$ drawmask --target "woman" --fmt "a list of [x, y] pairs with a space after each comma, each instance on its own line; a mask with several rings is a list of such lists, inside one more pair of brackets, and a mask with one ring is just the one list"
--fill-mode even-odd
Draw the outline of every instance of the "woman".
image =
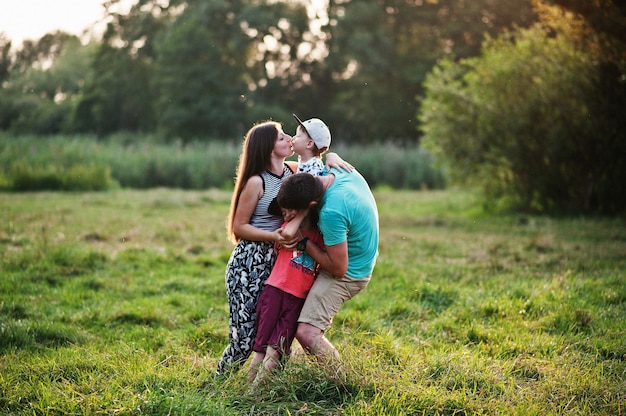
[[[256, 333], [256, 309], [259, 295], [276, 259], [274, 244], [280, 238], [276, 230], [280, 227], [283, 220], [280, 215], [273, 215], [268, 211], [277, 194], [283, 179], [293, 174], [297, 169], [297, 162], [285, 162], [285, 158], [292, 155], [291, 137], [283, 132], [280, 122], [267, 121], [253, 126], [246, 134], [239, 160], [227, 227], [229, 238], [236, 244], [226, 268], [226, 285], [229, 304], [229, 345], [225, 348], [217, 368], [217, 374], [222, 374], [227, 370], [234, 370], [239, 368], [251, 353]], [[351, 166], [335, 154], [328, 154], [326, 163], [341, 169], [351, 170]]]

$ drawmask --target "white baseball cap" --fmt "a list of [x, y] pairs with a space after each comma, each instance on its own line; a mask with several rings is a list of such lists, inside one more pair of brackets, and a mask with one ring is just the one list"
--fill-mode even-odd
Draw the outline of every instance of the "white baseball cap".
[[325, 123], [321, 120], [317, 118], [312, 118], [305, 121], [301, 121], [297, 115], [293, 114], [293, 116], [299, 124], [306, 132], [313, 141], [318, 149], [329, 148], [331, 141], [331, 134], [329, 129]]

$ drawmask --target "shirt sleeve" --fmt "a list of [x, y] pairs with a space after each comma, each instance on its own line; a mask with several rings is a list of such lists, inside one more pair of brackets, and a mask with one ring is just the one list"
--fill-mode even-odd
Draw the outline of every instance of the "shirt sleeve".
[[348, 223], [344, 215], [340, 212], [330, 209], [325, 209], [320, 215], [319, 226], [324, 238], [324, 244], [327, 246], [331, 246], [342, 243], [347, 240], [348, 227]]

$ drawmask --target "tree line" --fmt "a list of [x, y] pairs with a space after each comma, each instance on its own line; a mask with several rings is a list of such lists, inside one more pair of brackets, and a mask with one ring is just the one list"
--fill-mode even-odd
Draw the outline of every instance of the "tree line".
[[330, 125], [337, 140], [347, 144], [397, 143], [403, 145], [423, 144], [442, 159], [458, 177], [478, 182], [491, 202], [508, 201], [526, 210], [570, 209], [591, 212], [623, 212], [626, 206], [626, 191], [621, 191], [626, 169], [618, 156], [624, 154], [626, 57], [623, 35], [626, 24], [626, 6], [614, 0], [574, 2], [561, 0], [329, 0], [317, 8], [306, 2], [242, 0], [137, 0], [128, 12], [119, 13], [118, 0], [104, 1], [107, 25], [102, 37], [85, 43], [75, 36], [57, 31], [14, 48], [10, 39], [0, 34], [0, 130], [17, 135], [92, 134], [102, 138], [120, 131], [150, 134], [172, 143], [220, 139], [238, 141], [251, 123], [268, 118], [284, 121], [288, 130], [295, 127], [290, 113], [321, 117]]
[[17, 133], [92, 133], [103, 136], [118, 131], [154, 132], [172, 140], [240, 137], [253, 122], [269, 118], [290, 121], [292, 113], [323, 118], [344, 141], [373, 142], [391, 139], [416, 143], [419, 137], [416, 98], [423, 93], [422, 81], [437, 61], [445, 57], [456, 59], [478, 55], [485, 32], [495, 36], [514, 25], [528, 26], [537, 19], [529, 0], [427, 1], [330, 0], [319, 9], [301, 2], [237, 0], [138, 0], [126, 14], [115, 7], [119, 0], [104, 1], [107, 25], [102, 37], [83, 45], [77, 37], [59, 31], [24, 43], [19, 49], [11, 48], [10, 38], [1, 38], [0, 89], [0, 129]]

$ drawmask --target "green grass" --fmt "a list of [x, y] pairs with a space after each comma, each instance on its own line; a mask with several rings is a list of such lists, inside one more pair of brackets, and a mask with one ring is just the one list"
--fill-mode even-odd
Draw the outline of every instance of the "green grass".
[[343, 307], [328, 335], [341, 352], [346, 371], [345, 379], [335, 380], [298, 352], [280, 373], [258, 391], [250, 390], [243, 371], [223, 380], [212, 376], [227, 339], [227, 303], [224, 285], [224, 267], [232, 248], [225, 238], [225, 220], [230, 198], [229, 191], [184, 191], [157, 189], [146, 191], [113, 190], [108, 192], [0, 194], [0, 414], [57, 415], [76, 414], [171, 415], [336, 415], [493, 414], [530, 415], [621, 415], [626, 405], [626, 225], [623, 219], [484, 215], [478, 197], [466, 191], [377, 191], [381, 226], [380, 256], [370, 287]]

